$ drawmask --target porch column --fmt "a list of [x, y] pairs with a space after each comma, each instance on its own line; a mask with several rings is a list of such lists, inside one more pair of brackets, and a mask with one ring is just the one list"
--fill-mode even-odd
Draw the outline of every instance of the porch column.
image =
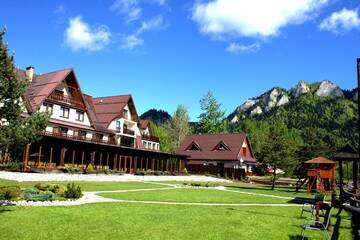
[[143, 157], [141, 157], [140, 162], [140, 169], [142, 172], [143, 168]]
[[109, 167], [109, 153], [107, 153], [106, 165], [108, 169]]
[[24, 147], [23, 156], [23, 170], [26, 170], [26, 168], [28, 164], [29, 155], [30, 149], [30, 144], [26, 144]]
[[60, 158], [60, 162], [59, 166], [64, 166], [64, 161], [65, 153], [65, 149], [63, 148], [61, 148]]
[[102, 163], [102, 151], [100, 154], [100, 158], [99, 162], [100, 160], [99, 164], [99, 168], [103, 168]]
[[76, 166], [75, 165], [75, 148], [72, 153], [72, 167]]
[[148, 168], [148, 156], [146, 159], [146, 166], [145, 170], [149, 169]]
[[138, 168], [138, 157], [136, 156], [134, 157], [132, 158], [134, 158], [134, 162], [133, 173], [136, 173]]
[[151, 169], [153, 172], [154, 170], [155, 161], [154, 158], [150, 159], [152, 160], [152, 164]]
[[82, 151], [81, 164], [81, 171], [84, 171], [84, 151]]
[[166, 162], [166, 171], [169, 171], [169, 159], [167, 157]]
[[127, 171], [126, 167], [127, 169], [127, 156], [125, 156], [124, 159], [124, 173], [128, 172]]
[[42, 151], [42, 147], [40, 144], [38, 155], [38, 162], [37, 167], [40, 167], [41, 157]]
[[49, 166], [48, 166], [50, 170], [52, 167], [52, 161], [53, 151], [53, 147], [51, 147], [50, 150], [49, 162]]
[[129, 157], [130, 162], [129, 171], [130, 174], [133, 173], [133, 168], [132, 170], [133, 162], [132, 164], [133, 160], [133, 157]]
[[118, 154], [115, 154], [113, 161], [113, 171], [117, 170], [116, 169], [117, 163], [117, 158]]
[[118, 165], [119, 171], [121, 171], [121, 167], [122, 157], [123, 156], [119, 155], [118, 160]]

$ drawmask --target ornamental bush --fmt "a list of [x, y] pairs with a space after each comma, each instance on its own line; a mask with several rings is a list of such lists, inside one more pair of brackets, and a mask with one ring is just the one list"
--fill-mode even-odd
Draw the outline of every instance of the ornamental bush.
[[22, 192], [19, 186], [7, 186], [3, 187], [0, 187], [0, 200], [5, 200], [9, 201], [14, 200], [18, 200], [20, 197]]
[[67, 188], [64, 193], [65, 198], [72, 199], [77, 199], [81, 197], [82, 196], [82, 192], [80, 186], [77, 186], [73, 183], [69, 184], [68, 183]]

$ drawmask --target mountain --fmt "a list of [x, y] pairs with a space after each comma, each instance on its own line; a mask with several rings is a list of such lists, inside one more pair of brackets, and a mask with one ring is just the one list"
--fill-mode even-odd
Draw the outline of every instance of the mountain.
[[151, 109], [143, 113], [140, 117], [141, 119], [145, 119], [150, 120], [155, 123], [158, 124], [162, 124], [172, 119], [168, 112], [167, 112], [163, 110]]
[[231, 123], [235, 123], [241, 119], [244, 119], [249, 117], [253, 117], [257, 115], [261, 115], [279, 107], [284, 106], [294, 101], [304, 95], [310, 95], [316, 98], [328, 97], [332, 97], [356, 101], [358, 97], [356, 89], [350, 90], [343, 90], [339, 87], [330, 81], [326, 80], [319, 82], [309, 84], [302, 80], [296, 85], [296, 86], [288, 90], [279, 87], [275, 87], [259, 96], [254, 98], [249, 99], [242, 104], [237, 107], [228, 117], [228, 119]]

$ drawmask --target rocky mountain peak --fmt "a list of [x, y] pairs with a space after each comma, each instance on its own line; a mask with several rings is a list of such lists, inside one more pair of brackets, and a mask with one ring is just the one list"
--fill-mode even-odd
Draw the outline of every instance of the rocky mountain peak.
[[292, 95], [292, 97], [296, 98], [310, 91], [310, 89], [306, 82], [303, 80], [299, 81], [298, 83], [293, 90]]
[[328, 80], [323, 80], [320, 85], [316, 91], [314, 95], [320, 97], [334, 96], [335, 97], [344, 97], [343, 91], [336, 85], [330, 81]]
[[274, 107], [283, 105], [289, 102], [289, 98], [287, 94], [282, 90], [278, 88], [274, 88], [267, 94], [266, 94], [262, 100], [265, 106], [265, 111], [267, 111]]

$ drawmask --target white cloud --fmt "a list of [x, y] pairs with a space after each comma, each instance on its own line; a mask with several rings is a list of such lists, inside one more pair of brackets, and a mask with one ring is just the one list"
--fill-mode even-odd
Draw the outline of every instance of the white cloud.
[[278, 35], [281, 28], [291, 24], [299, 24], [304, 22], [315, 15], [318, 10], [331, 0], [272, 0], [274, 1], [264, 0], [212, 0], [207, 2], [199, 2], [194, 5], [192, 9], [192, 19], [198, 23], [202, 33], [217, 36], [228, 36], [265, 38]]
[[64, 38], [64, 43], [73, 50], [76, 51], [80, 50], [97, 51], [103, 49], [110, 41], [111, 34], [107, 27], [103, 25], [97, 26], [89, 26], [89, 24], [83, 21], [80, 16], [74, 18], [70, 18], [68, 27], [65, 31]]
[[157, 16], [147, 21], [143, 21], [141, 25], [136, 32], [138, 34], [140, 34], [146, 31], [152, 31], [159, 30], [165, 28], [164, 21], [162, 16]]
[[126, 16], [126, 21], [129, 22], [137, 20], [141, 17], [142, 9], [139, 5], [139, 4], [138, 0], [115, 0], [113, 4], [110, 6], [110, 10], [113, 11], [117, 12], [119, 14]]
[[120, 47], [121, 49], [132, 50], [136, 47], [143, 45], [144, 41], [141, 38], [134, 34], [132, 34], [123, 38], [123, 39], [122, 43]]
[[259, 51], [259, 50], [261, 46], [259, 43], [255, 43], [248, 45], [243, 45], [236, 43], [232, 43], [225, 49], [229, 52], [233, 53], [248, 52], [255, 52]]
[[61, 14], [59, 15], [64, 14], [66, 13], [66, 10], [64, 6], [63, 5], [59, 5], [53, 10], [53, 14]]
[[320, 23], [319, 28], [320, 30], [329, 31], [335, 34], [339, 34], [340, 33], [349, 31], [352, 29], [360, 29], [360, 19], [358, 11], [358, 9], [348, 10], [350, 9], [343, 8], [342, 10], [335, 12], [333, 12], [330, 16], [326, 18]]

